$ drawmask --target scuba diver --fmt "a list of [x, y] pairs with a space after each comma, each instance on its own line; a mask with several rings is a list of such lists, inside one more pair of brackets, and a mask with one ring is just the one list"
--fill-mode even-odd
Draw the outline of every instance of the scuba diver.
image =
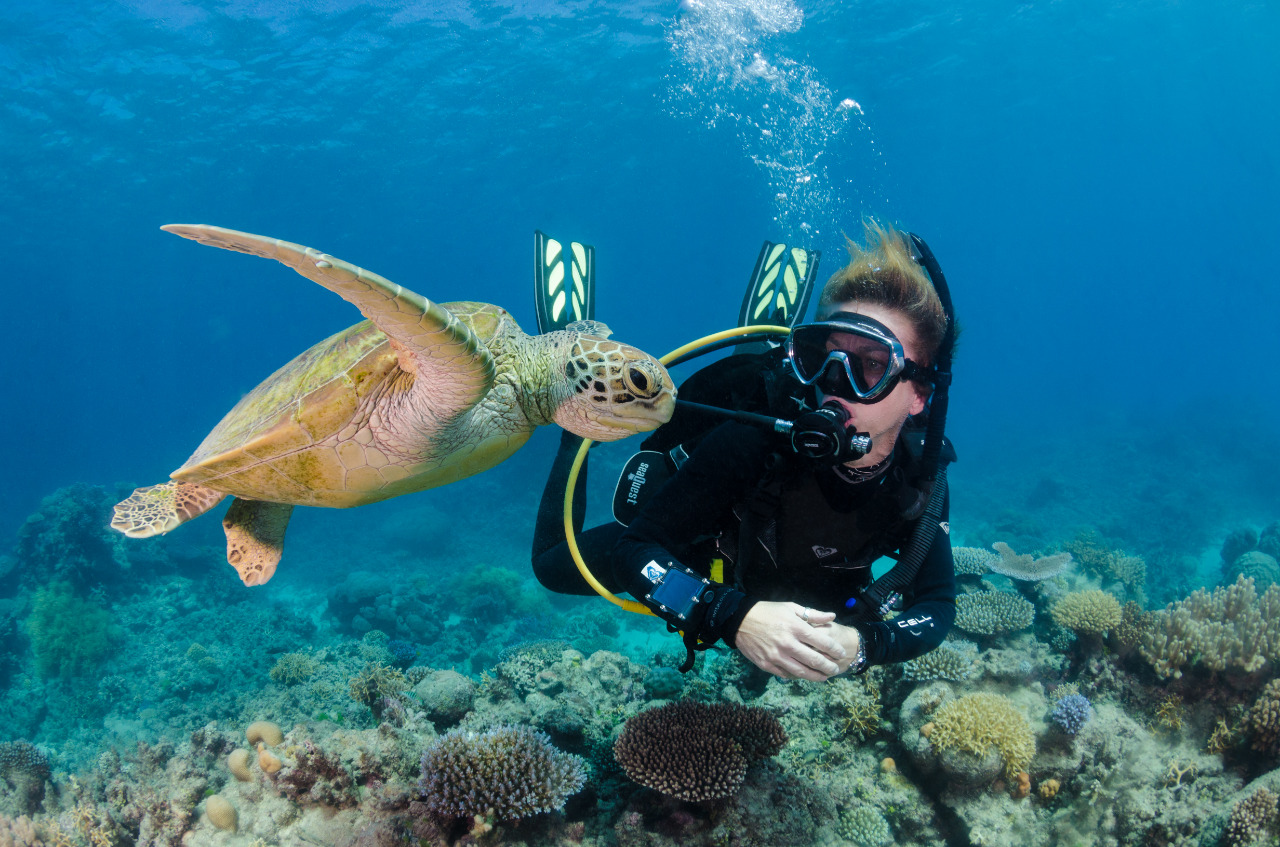
[[[815, 681], [921, 656], [941, 643], [954, 621], [956, 588], [950, 543], [945, 468], [956, 457], [943, 432], [956, 328], [944, 277], [927, 245], [918, 236], [868, 221], [865, 246], [848, 240], [850, 261], [823, 286], [813, 323], [801, 323], [816, 269], [818, 254], [765, 243], [744, 300], [740, 324], [775, 323], [791, 328], [782, 345], [758, 342], [697, 372], [682, 385], [676, 415], [644, 442], [662, 461], [630, 462], [615, 497], [615, 522], [580, 533], [584, 510], [577, 495], [572, 516], [579, 550], [594, 576], [609, 592], [627, 592], [683, 636], [688, 655], [681, 670], [692, 669], [694, 653], [722, 641], [769, 675]], [[573, 594], [593, 593], [565, 543], [564, 500], [581, 438], [564, 432], [540, 505], [532, 548], [535, 575], [550, 591]], [[547, 239], [539, 233], [539, 321], [542, 332], [590, 315], [593, 251], [576, 243], [567, 259], [573, 269], [549, 274]], [[876, 578], [871, 566], [884, 556], [898, 562]], [[555, 287], [573, 289], [569, 301], [551, 296]]]

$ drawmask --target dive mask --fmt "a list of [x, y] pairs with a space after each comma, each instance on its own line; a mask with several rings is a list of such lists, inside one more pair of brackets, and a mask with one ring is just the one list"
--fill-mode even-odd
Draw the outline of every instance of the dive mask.
[[907, 359], [901, 342], [885, 325], [867, 316], [839, 311], [823, 321], [793, 327], [786, 344], [787, 355], [795, 375], [805, 385], [816, 385], [825, 394], [858, 403], [873, 403], [878, 401], [903, 379], [932, 383], [932, 372]]

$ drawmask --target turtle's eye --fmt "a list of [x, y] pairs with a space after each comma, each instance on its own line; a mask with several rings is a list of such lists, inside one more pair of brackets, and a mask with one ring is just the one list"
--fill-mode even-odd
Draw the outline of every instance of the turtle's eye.
[[631, 366], [624, 369], [623, 374], [623, 380], [628, 390], [641, 397], [650, 397], [654, 392], [652, 388], [653, 381], [651, 376], [638, 367]]

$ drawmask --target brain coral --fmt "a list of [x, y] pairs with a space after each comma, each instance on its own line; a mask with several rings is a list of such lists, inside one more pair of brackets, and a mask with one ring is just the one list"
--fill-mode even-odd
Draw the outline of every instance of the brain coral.
[[1035, 752], [1034, 734], [1028, 721], [1006, 697], [988, 693], [973, 693], [945, 703], [935, 712], [929, 742], [939, 751], [955, 749], [982, 757], [994, 746], [1004, 763], [1006, 774], [1012, 776], [1027, 769]]
[[1018, 630], [1030, 626], [1034, 619], [1035, 610], [1033, 604], [1019, 596], [1004, 591], [980, 591], [957, 596], [955, 626], [968, 632], [981, 635], [991, 635]]
[[585, 781], [584, 759], [556, 749], [544, 733], [520, 726], [503, 726], [482, 733], [454, 730], [440, 737], [422, 755], [422, 775], [419, 786], [427, 806], [437, 814], [448, 817], [466, 817], [491, 814], [500, 820], [512, 820], [562, 808], [566, 798], [580, 790]]
[[1051, 613], [1054, 619], [1059, 625], [1077, 632], [1097, 633], [1101, 634], [1117, 627], [1122, 621], [1122, 610], [1117, 599], [1109, 593], [1099, 590], [1091, 590], [1068, 594], [1054, 606]]
[[786, 733], [777, 719], [764, 709], [726, 704], [707, 704], [694, 701], [680, 701], [641, 712], [629, 719], [614, 746], [615, 758], [632, 780], [667, 795], [690, 801], [709, 800], [734, 794], [742, 783], [749, 761], [775, 755], [787, 741]]

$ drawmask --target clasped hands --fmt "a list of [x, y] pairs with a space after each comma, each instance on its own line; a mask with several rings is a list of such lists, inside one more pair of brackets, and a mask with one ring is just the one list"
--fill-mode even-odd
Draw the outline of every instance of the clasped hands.
[[743, 619], [734, 641], [740, 653], [759, 668], [780, 678], [824, 681], [847, 670], [857, 653], [860, 637], [857, 629], [835, 623], [835, 613], [823, 612], [794, 603], [766, 601], [756, 603]]

